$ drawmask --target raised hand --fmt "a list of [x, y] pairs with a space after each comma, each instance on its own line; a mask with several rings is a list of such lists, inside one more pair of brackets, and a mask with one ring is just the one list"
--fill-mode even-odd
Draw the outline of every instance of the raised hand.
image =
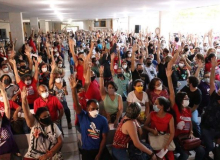
[[52, 61], [51, 66], [52, 71], [55, 70], [56, 66], [56, 64], [57, 63], [53, 62]]
[[217, 65], [217, 61], [216, 57], [212, 57], [211, 60], [212, 67], [216, 67]]
[[101, 76], [102, 75], [104, 74], [104, 66], [100, 66], [99, 72]]
[[14, 66], [16, 66], [16, 61], [13, 59], [9, 59], [9, 62]]
[[27, 90], [25, 86], [24, 86], [21, 91], [21, 97], [22, 99], [26, 99], [27, 97]]
[[171, 77], [171, 76], [173, 72], [171, 68], [170, 69], [166, 69], [166, 75], [167, 77]]
[[1, 92], [5, 91], [5, 87], [4, 87], [2, 82], [0, 82], [0, 90]]
[[135, 42], [132, 49], [133, 52], [137, 51], [137, 44]]
[[76, 87], [78, 83], [78, 79], [76, 82], [76, 77], [72, 75], [72, 76], [69, 77], [69, 80], [71, 88], [76, 88]]

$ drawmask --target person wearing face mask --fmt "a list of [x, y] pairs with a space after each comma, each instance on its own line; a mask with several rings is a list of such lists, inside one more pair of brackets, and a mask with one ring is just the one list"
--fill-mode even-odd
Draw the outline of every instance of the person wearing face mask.
[[[209, 152], [214, 150], [214, 146], [213, 142], [216, 138], [219, 142], [220, 132], [220, 115], [219, 117], [220, 109], [220, 90], [217, 90], [216, 92], [215, 81], [215, 68], [217, 65], [217, 61], [215, 57], [214, 56], [211, 60], [212, 68], [211, 67], [210, 84], [210, 102], [208, 106], [205, 110], [205, 112], [203, 116], [201, 121], [202, 139], [205, 146], [205, 156], [208, 157], [209, 157]], [[214, 152], [214, 156], [215, 158], [215, 154], [219, 154]]]
[[48, 67], [46, 63], [42, 63], [41, 65], [40, 63], [40, 68], [39, 83], [40, 85], [43, 84], [47, 86], [49, 85], [50, 74], [50, 70], [49, 72]]
[[8, 99], [13, 101], [16, 102], [18, 98], [18, 96], [20, 93], [18, 85], [12, 83], [12, 82], [11, 78], [7, 75], [3, 75], [0, 79], [0, 80], [3, 84], [4, 88], [5, 86], [5, 92], [6, 90]]
[[193, 61], [194, 57], [199, 53], [200, 53], [200, 48], [199, 47], [195, 47], [194, 51], [193, 49], [193, 54], [189, 55], [188, 58], [190, 61]]
[[150, 81], [157, 76], [156, 68], [152, 65], [152, 60], [149, 56], [147, 59], [146, 66], [144, 68], [144, 72], [142, 73], [146, 73], [148, 76]]
[[121, 66], [124, 71], [124, 75], [129, 81], [132, 80], [132, 74], [127, 62], [125, 61], [123, 61], [122, 64], [122, 66]]
[[103, 78], [104, 68], [102, 65], [100, 68], [100, 77], [99, 81], [100, 85], [100, 89], [101, 97], [104, 103], [104, 106], [106, 118], [107, 118], [109, 123], [114, 123], [114, 127], [116, 128], [118, 124], [122, 114], [123, 110], [123, 103], [121, 95], [120, 95], [117, 93], [118, 87], [113, 81], [108, 82], [106, 86], [107, 90], [107, 92], [104, 86], [104, 82]]
[[29, 128], [30, 127], [31, 128], [30, 141], [29, 147], [27, 152], [24, 157], [24, 160], [43, 159], [58, 159], [63, 160], [62, 155], [60, 151], [61, 147], [62, 147], [63, 139], [62, 133], [58, 127], [54, 122], [53, 124], [52, 118], [50, 113], [50, 109], [47, 108], [49, 107], [41, 107], [36, 110], [35, 115], [35, 117], [30, 111], [30, 110], [27, 99], [27, 91], [25, 87], [24, 87], [21, 92], [22, 104], [22, 108], [24, 112], [26, 121]]
[[198, 109], [200, 102], [201, 104], [202, 98], [202, 94], [199, 88], [198, 89], [199, 82], [198, 78], [194, 76], [190, 76], [187, 80], [188, 85], [184, 86], [181, 90], [181, 92], [186, 92], [190, 100], [190, 102], [189, 106], [191, 110], [192, 114], [192, 120], [194, 132], [196, 137], [200, 137], [201, 135], [200, 126], [198, 120]]
[[[176, 149], [177, 153], [180, 153], [180, 157], [179, 155], [178, 160], [186, 160], [189, 158], [189, 154], [182, 148], [178, 138], [179, 135], [185, 135], [189, 138], [193, 139], [195, 138], [193, 134], [192, 116], [191, 109], [188, 107], [190, 102], [189, 103], [189, 98], [186, 92], [180, 92], [175, 95], [174, 91], [173, 90], [172, 77], [171, 79], [172, 70], [167, 70], [167, 72], [166, 74], [168, 79], [168, 83], [169, 87], [170, 95], [171, 106], [175, 114], [175, 135], [174, 142], [176, 146]], [[196, 152], [195, 160], [203, 160], [204, 156], [205, 156], [205, 152], [204, 148], [200, 145], [200, 146], [195, 147], [194, 151]]]
[[41, 84], [38, 88], [38, 92], [40, 96], [40, 97], [35, 100], [34, 103], [34, 113], [36, 113], [39, 107], [40, 108], [46, 106], [47, 106], [48, 109], [50, 114], [51, 118], [52, 121], [57, 124], [61, 131], [62, 131], [61, 124], [61, 122], [60, 122], [64, 112], [64, 110], [63, 106], [59, 100], [56, 96], [49, 95], [49, 91], [47, 87], [48, 86], [42, 85]]
[[[144, 129], [145, 129], [151, 134], [154, 136], [158, 136], [160, 134], [164, 134], [169, 133], [169, 139], [165, 142], [164, 143], [163, 149], [168, 149], [168, 152], [162, 157], [170, 160], [174, 160], [174, 156], [173, 151], [169, 150], [169, 146], [170, 144], [173, 140], [175, 134], [174, 121], [173, 117], [168, 111], [170, 108], [170, 102], [167, 98], [163, 97], [158, 97], [155, 102], [153, 106], [153, 111], [149, 115], [144, 125]], [[155, 152], [161, 152], [159, 151], [161, 150], [157, 151]], [[151, 139], [148, 140], [151, 141]]]
[[164, 87], [162, 82], [161, 79], [157, 78], [153, 78], [155, 79], [152, 79], [148, 86], [148, 91], [149, 97], [151, 104], [154, 104], [157, 98], [161, 96], [162, 96], [168, 99], [169, 97], [169, 95], [167, 89]]
[[91, 69], [97, 76], [98, 78], [100, 76], [99, 71], [99, 66], [100, 68], [99, 62], [96, 57], [92, 57], [92, 64]]
[[190, 73], [185, 64], [185, 61], [182, 59], [180, 59], [179, 64], [175, 65], [175, 69], [177, 77], [177, 80], [180, 81], [185, 81], [190, 75]]
[[54, 92], [53, 93], [59, 100], [63, 106], [64, 111], [67, 121], [68, 129], [72, 129], [71, 118], [70, 110], [67, 104], [66, 98], [65, 95], [69, 95], [68, 94], [66, 86], [66, 83], [64, 79], [63, 79], [59, 73], [56, 73], [52, 72], [52, 74], [50, 76], [49, 87], [50, 91]]
[[20, 77], [18, 73], [17, 67], [16, 65], [16, 61], [11, 59], [11, 60], [8, 61], [12, 64], [15, 76], [16, 82], [21, 90], [24, 86], [26, 87], [28, 91], [28, 95], [27, 97], [30, 108], [33, 109], [33, 106], [34, 102], [38, 97], [39, 96], [37, 91], [38, 75], [39, 71], [38, 70], [38, 64], [36, 61], [35, 66], [35, 72], [33, 78], [32, 76], [27, 74], [22, 77], [22, 80]]
[[120, 66], [117, 70], [117, 74], [115, 74], [115, 72], [113, 68], [114, 60], [114, 52], [111, 56], [111, 66], [110, 66], [112, 77], [113, 75], [113, 80], [118, 87], [117, 93], [120, 94], [124, 102], [125, 100], [126, 102], [127, 90], [127, 86], [129, 82], [129, 81], [130, 80], [125, 77], [123, 72], [124, 72], [122, 68]]
[[62, 66], [63, 66], [63, 60], [59, 60], [57, 64], [57, 66], [55, 70], [55, 72], [59, 73], [63, 79], [64, 75], [65, 77], [65, 71]]
[[1, 67], [0, 73], [0, 77], [4, 76], [2, 75], [6, 75], [10, 76], [11, 80], [12, 78], [12, 83], [15, 83], [15, 76], [13, 72], [9, 66], [8, 64], [2, 64]]
[[135, 80], [133, 84], [134, 88], [134, 91], [131, 91], [128, 95], [127, 99], [128, 105], [133, 102], [137, 102], [140, 103], [141, 107], [141, 113], [138, 119], [140, 121], [143, 123], [144, 123], [145, 119], [148, 117], [150, 109], [149, 104], [149, 99], [147, 93], [143, 91], [143, 81], [140, 79], [136, 79], [138, 80]]
[[75, 105], [74, 109], [78, 117], [80, 126], [84, 126], [79, 129], [81, 129], [82, 143], [82, 160], [92, 160], [96, 159], [103, 160], [110, 160], [112, 159], [106, 147], [107, 133], [108, 135], [109, 129], [107, 119], [103, 116], [99, 114], [99, 105], [97, 101], [92, 99], [87, 101], [86, 106], [86, 110], [83, 110], [80, 103], [79, 102], [78, 97], [76, 91], [77, 82], [75, 77], [70, 77], [69, 79], [72, 92], [72, 97]]

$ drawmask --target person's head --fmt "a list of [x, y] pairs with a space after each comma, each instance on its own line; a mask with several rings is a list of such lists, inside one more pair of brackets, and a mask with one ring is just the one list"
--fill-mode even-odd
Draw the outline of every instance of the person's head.
[[89, 99], [91, 100], [88, 100], [86, 104], [87, 108], [87, 110], [89, 114], [90, 117], [95, 118], [98, 116], [99, 112], [99, 105], [98, 101], [94, 99]]
[[205, 72], [204, 74], [203, 81], [207, 83], [208, 84], [210, 84], [210, 72]]
[[38, 88], [38, 92], [40, 96], [44, 99], [48, 98], [49, 94], [49, 91], [47, 86], [42, 84], [42, 86], [41, 84]]
[[140, 75], [143, 71], [143, 64], [139, 63], [137, 65], [137, 70], [139, 74], [140, 72]]
[[128, 68], [127, 62], [125, 60], [124, 62], [123, 60], [122, 65], [123, 70], [127, 70]]
[[32, 76], [29, 74], [27, 74], [23, 76], [22, 79], [22, 80], [27, 86], [31, 84], [32, 82]]
[[61, 83], [62, 79], [61, 74], [59, 73], [55, 73], [54, 75], [54, 79], [55, 83]]
[[112, 81], [111, 81], [109, 82], [108, 82], [107, 86], [107, 90], [109, 95], [113, 95], [118, 89], [117, 85]]
[[118, 67], [117, 72], [118, 78], [119, 78], [123, 77], [124, 71], [121, 67]]
[[90, 74], [91, 80], [92, 81], [94, 81], [96, 77], [96, 76], [95, 72], [91, 70], [91, 76]]
[[179, 37], [175, 37], [175, 42], [179, 43], [177, 42], [179, 42]]
[[170, 109], [170, 105], [171, 105], [169, 100], [166, 98], [162, 96], [160, 97], [158, 97], [155, 101], [154, 105], [153, 106], [154, 111], [157, 112], [158, 112], [162, 110], [166, 112]]
[[144, 82], [140, 79], [136, 79], [133, 84], [135, 91], [138, 91], [136, 92], [141, 93], [143, 90], [144, 86]]
[[164, 57], [168, 56], [169, 52], [170, 51], [166, 48], [164, 48], [163, 51], [163, 57]]
[[199, 81], [197, 77], [193, 76], [189, 76], [187, 80], [189, 87], [195, 88], [198, 87], [199, 83]]
[[154, 90], [161, 91], [163, 89], [163, 85], [161, 79], [160, 79], [156, 77], [157, 78], [153, 78], [150, 82], [148, 86], [149, 90], [152, 91], [156, 91]]
[[125, 116], [129, 118], [130, 119], [134, 119], [138, 118], [139, 115], [141, 111], [141, 105], [137, 102], [132, 102], [128, 107], [127, 105]]
[[204, 63], [205, 61], [205, 59], [203, 55], [199, 53], [197, 55], [196, 53], [194, 60], [197, 65], [200, 61], [201, 62]]
[[45, 64], [44, 62], [41, 66], [41, 71], [44, 73], [48, 71], [47, 66], [46, 62]]
[[169, 63], [170, 61], [173, 57], [169, 55], [165, 57], [165, 63]]
[[0, 80], [3, 84], [4, 82], [4, 85], [8, 86], [9, 85], [12, 83], [12, 80], [9, 75], [5, 74], [3, 75], [2, 76]]
[[216, 49], [214, 48], [209, 48], [207, 52], [206, 57], [207, 57], [212, 53], [216, 54], [214, 53], [216, 53]]
[[180, 59], [179, 64], [178, 64], [180, 68], [183, 68], [185, 65], [185, 61], [182, 59]]
[[189, 46], [186, 44], [184, 47], [184, 52], [188, 52], [189, 50]]
[[57, 66], [59, 67], [57, 68], [62, 68], [63, 64], [63, 61], [61, 60], [59, 60]]
[[38, 108], [35, 115], [36, 119], [40, 122], [40, 124], [44, 126], [48, 126], [52, 124], [53, 123], [51, 119], [51, 117], [49, 111], [47, 107], [42, 107]]
[[152, 58], [150, 57], [148, 57], [146, 61], [147, 66], [151, 66], [152, 62]]
[[27, 66], [26, 61], [22, 60], [20, 60], [19, 65], [20, 63], [20, 68], [21, 70], [25, 70]]
[[1, 66], [3, 72], [6, 73], [10, 72], [9, 71], [9, 68], [7, 64], [2, 64], [2, 68]]
[[184, 107], [188, 107], [189, 105], [189, 98], [186, 92], [178, 92], [175, 97], [175, 102], [178, 107], [179, 111], [181, 112]]
[[194, 54], [200, 53], [200, 48], [199, 47], [195, 47], [194, 52]]
[[189, 48], [191, 50], [193, 50], [195, 47], [196, 46], [192, 43], [190, 43]]
[[84, 57], [84, 52], [80, 52], [78, 55], [78, 62], [81, 64], [83, 64], [84, 60], [83, 61]]

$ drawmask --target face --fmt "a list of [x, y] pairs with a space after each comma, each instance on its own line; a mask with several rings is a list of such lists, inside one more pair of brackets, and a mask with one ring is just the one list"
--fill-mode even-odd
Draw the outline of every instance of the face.
[[50, 115], [49, 111], [45, 111], [42, 113], [41, 114], [39, 117], [41, 119], [43, 119], [49, 117]]
[[188, 94], [187, 96], [186, 94], [183, 100], [189, 100]]
[[138, 82], [135, 86], [136, 87], [143, 87], [143, 83], [142, 82]]
[[7, 76], [5, 76], [2, 78], [2, 82], [4, 82], [5, 80], [9, 80], [11, 79]]
[[42, 93], [48, 92], [48, 89], [44, 86], [39, 86], [38, 92], [40, 96]]
[[107, 88], [109, 90], [115, 90], [114, 86], [110, 84], [109, 84]]
[[138, 65], [137, 68], [137, 70], [142, 70], [143, 72], [143, 66], [142, 65]]
[[99, 105], [96, 103], [92, 102], [87, 108], [87, 109], [88, 112], [96, 110], [100, 111], [99, 110]]
[[25, 78], [25, 82], [26, 81], [32, 80], [32, 78], [28, 76], [28, 77]]
[[123, 74], [123, 71], [120, 67], [117, 71], [117, 74]]
[[163, 106], [160, 105], [158, 99], [156, 99], [154, 105], [157, 105], [157, 108], [161, 110], [162, 108], [163, 110]]
[[179, 63], [184, 65], [184, 61], [180, 61]]
[[157, 82], [156, 80], [155, 87], [155, 88], [160, 87], [162, 84], [160, 80], [158, 80]]

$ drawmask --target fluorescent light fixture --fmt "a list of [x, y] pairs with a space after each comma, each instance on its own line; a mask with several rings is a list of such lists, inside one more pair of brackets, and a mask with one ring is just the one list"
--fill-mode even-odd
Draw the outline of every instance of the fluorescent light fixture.
[[72, 21], [72, 19], [70, 19], [69, 18], [68, 23], [71, 23]]
[[94, 19], [97, 21], [98, 21], [98, 18]]

